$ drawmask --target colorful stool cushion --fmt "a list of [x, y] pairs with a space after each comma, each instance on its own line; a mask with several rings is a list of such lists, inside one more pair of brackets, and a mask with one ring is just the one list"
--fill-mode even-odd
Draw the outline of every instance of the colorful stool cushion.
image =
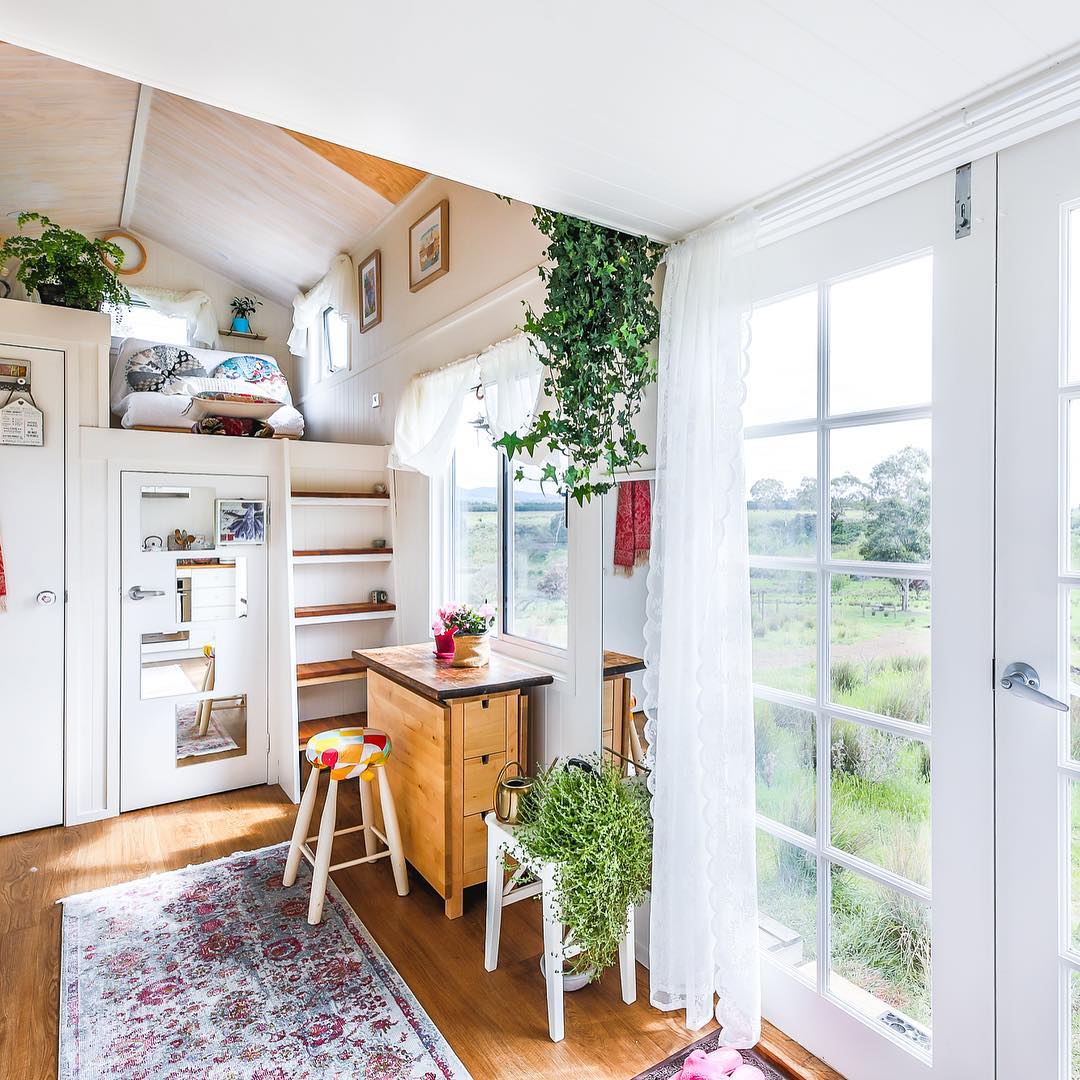
[[371, 780], [374, 768], [384, 764], [391, 752], [391, 743], [388, 735], [378, 729], [359, 727], [350, 727], [330, 730], [314, 735], [308, 742], [305, 750], [306, 758], [314, 768], [330, 770], [331, 780], [340, 781], [358, 777], [363, 780]]

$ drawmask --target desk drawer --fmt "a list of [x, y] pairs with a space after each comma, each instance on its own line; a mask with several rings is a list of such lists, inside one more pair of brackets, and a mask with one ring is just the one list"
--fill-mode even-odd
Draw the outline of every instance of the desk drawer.
[[494, 805], [494, 789], [498, 776], [506, 761], [505, 752], [466, 760], [464, 764], [464, 789], [463, 812], [464, 816], [482, 813], [492, 809]]
[[498, 697], [464, 702], [464, 755], [466, 759], [498, 753], [504, 753], [506, 749], [506, 722], [508, 701], [516, 705], [517, 698]]
[[463, 835], [463, 870], [465, 874], [486, 869], [487, 855], [487, 827], [485, 823], [483, 814], [475, 814], [464, 818]]

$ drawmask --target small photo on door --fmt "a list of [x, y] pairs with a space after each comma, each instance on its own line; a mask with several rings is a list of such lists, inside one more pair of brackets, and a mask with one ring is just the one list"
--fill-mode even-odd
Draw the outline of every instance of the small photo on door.
[[216, 500], [216, 523], [217, 547], [237, 545], [261, 545], [265, 543], [266, 529], [266, 502], [261, 500]]

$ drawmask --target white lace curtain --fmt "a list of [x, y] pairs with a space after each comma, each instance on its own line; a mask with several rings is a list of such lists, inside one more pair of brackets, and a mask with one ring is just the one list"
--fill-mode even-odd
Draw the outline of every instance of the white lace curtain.
[[188, 342], [215, 350], [218, 346], [218, 326], [216, 313], [210, 296], [201, 290], [182, 291], [139, 285], [134, 285], [129, 287], [133, 295], [144, 301], [151, 309], [165, 315], [180, 316], [186, 318]]
[[309, 349], [309, 332], [327, 307], [332, 307], [337, 313], [350, 320], [355, 325], [358, 318], [357, 282], [352, 259], [346, 254], [338, 254], [332, 261], [326, 275], [306, 293], [298, 293], [293, 301], [293, 327], [288, 339], [288, 347], [292, 354], [301, 357], [307, 356]]
[[441, 475], [449, 465], [461, 422], [466, 392], [472, 387], [483, 386], [485, 413], [491, 437], [497, 439], [507, 432], [528, 430], [541, 388], [544, 369], [525, 335], [520, 333], [488, 347], [481, 354], [456, 361], [441, 368], [415, 376], [407, 386], [396, 414], [394, 442], [390, 458], [391, 467], [418, 471], [430, 476]]
[[728, 1045], [751, 1047], [760, 1034], [760, 996], [756, 890], [754, 752], [748, 562], [741, 415], [749, 290], [745, 257], [752, 245], [753, 226], [741, 223], [710, 230], [674, 247], [668, 254], [661, 317], [656, 478], [647, 607], [644, 689], [655, 827], [650, 948], [651, 1002], [661, 1010], [685, 1008], [687, 1026], [698, 1029], [716, 1015]]

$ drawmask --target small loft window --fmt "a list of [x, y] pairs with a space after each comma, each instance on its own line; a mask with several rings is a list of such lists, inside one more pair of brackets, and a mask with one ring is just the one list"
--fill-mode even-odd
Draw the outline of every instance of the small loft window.
[[322, 325], [322, 352], [327, 372], [332, 373], [348, 368], [349, 358], [348, 354], [349, 344], [348, 321], [330, 306], [323, 310]]
[[112, 336], [118, 338], [135, 337], [168, 344], [189, 345], [186, 318], [182, 316], [174, 316], [155, 311], [144, 302], [134, 298], [130, 307], [117, 307], [110, 310]]

